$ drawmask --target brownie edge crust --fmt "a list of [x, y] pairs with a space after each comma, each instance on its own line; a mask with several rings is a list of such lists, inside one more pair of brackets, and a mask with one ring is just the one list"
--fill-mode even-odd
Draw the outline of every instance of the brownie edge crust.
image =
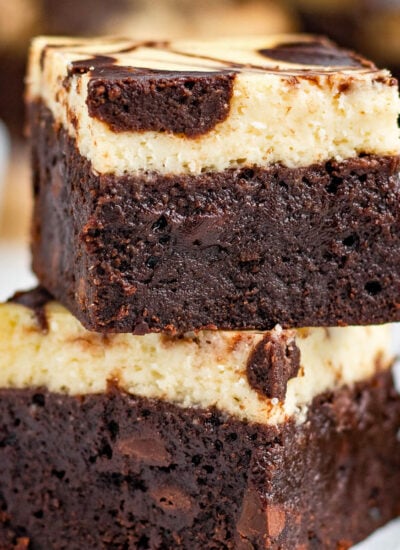
[[89, 396], [72, 397], [37, 389], [0, 390], [0, 462], [1, 544], [23, 542], [26, 549], [121, 549], [294, 549], [347, 548], [400, 513], [400, 442], [396, 437], [400, 424], [400, 400], [393, 387], [390, 373], [383, 373], [350, 389], [346, 388], [321, 395], [314, 400], [306, 423], [300, 426], [290, 422], [273, 428], [239, 421], [213, 410], [181, 409], [162, 401], [129, 396], [111, 385], [107, 393]]
[[375, 324], [399, 320], [400, 210], [399, 157], [368, 156], [294, 169], [279, 166], [228, 171], [197, 176], [151, 174], [118, 176], [94, 174], [89, 162], [80, 155], [63, 128], [55, 124], [50, 111], [39, 102], [30, 105], [32, 137], [35, 204], [32, 239], [33, 267], [41, 283], [89, 329], [101, 332], [132, 332], [137, 334], [161, 331], [182, 332], [204, 328], [269, 330], [278, 323], [285, 327], [355, 325]]

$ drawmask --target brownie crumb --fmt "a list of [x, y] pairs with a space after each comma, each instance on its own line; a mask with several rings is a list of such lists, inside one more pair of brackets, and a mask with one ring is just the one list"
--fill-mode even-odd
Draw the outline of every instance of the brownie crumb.
[[279, 331], [270, 331], [254, 349], [247, 363], [247, 376], [250, 386], [264, 396], [271, 398], [276, 398], [282, 401], [285, 397], [287, 389], [287, 382], [292, 378], [297, 377], [300, 367], [300, 351], [295, 342], [294, 334], [290, 334]]

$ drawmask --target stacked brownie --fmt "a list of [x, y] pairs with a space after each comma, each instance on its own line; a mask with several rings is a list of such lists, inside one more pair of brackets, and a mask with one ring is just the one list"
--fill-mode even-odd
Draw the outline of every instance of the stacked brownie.
[[35, 201], [32, 242], [34, 270], [42, 286], [0, 306], [0, 522], [0, 538], [6, 548], [63, 549], [281, 549], [348, 548], [400, 513], [400, 400], [391, 375], [390, 322], [400, 321], [400, 177], [399, 99], [396, 80], [368, 61], [317, 37], [283, 35], [267, 38], [161, 43], [111, 39], [78, 40], [39, 38], [33, 43], [27, 84]]

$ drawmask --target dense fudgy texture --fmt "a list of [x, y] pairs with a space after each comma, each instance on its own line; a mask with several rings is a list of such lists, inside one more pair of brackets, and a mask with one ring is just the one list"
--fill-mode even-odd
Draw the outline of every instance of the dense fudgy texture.
[[32, 104], [31, 109], [35, 206], [32, 240], [33, 267], [42, 285], [75, 314], [87, 328], [102, 332], [110, 331], [142, 333], [161, 330], [184, 331], [203, 328], [271, 330], [278, 322], [285, 327], [373, 324], [400, 320], [399, 296], [400, 292], [400, 198], [399, 159], [395, 157], [365, 157], [295, 169], [281, 167], [235, 169], [195, 176], [185, 175], [96, 175], [62, 128], [55, 126], [49, 110], [39, 104]]
[[[6, 512], [0, 511], [0, 546], [1, 550], [28, 550], [30, 546], [30, 538], [24, 535], [20, 536], [18, 531], [25, 532], [25, 529], [20, 529], [14, 530], [10, 524], [10, 517]], [[4, 502], [2, 498], [0, 498], [0, 505], [3, 506]]]
[[[98, 55], [87, 59], [73, 62], [70, 67], [64, 85], [69, 87], [69, 77], [77, 74], [90, 73], [88, 88], [87, 104], [89, 115], [106, 123], [113, 132], [132, 131], [151, 131], [175, 133], [193, 137], [206, 133], [228, 117], [235, 73], [224, 70], [212, 73], [198, 72], [165, 71], [142, 68], [126, 67], [115, 64], [116, 58]], [[151, 42], [145, 42], [132, 45], [132, 51], [140, 46], [158, 46], [165, 43]], [[43, 51], [42, 62], [48, 50], [55, 46], [50, 46]]]
[[130, 396], [110, 387], [109, 393], [82, 397], [70, 397], [38, 390], [0, 390], [0, 498], [4, 531], [26, 542], [27, 536], [32, 550], [151, 549], [291, 549], [348, 548], [400, 512], [400, 442], [396, 435], [400, 425], [400, 400], [393, 388], [390, 374], [386, 373], [350, 389], [342, 389], [333, 394], [328, 393], [315, 399], [305, 424], [296, 427], [292, 422], [273, 429], [224, 417], [216, 410], [181, 409], [164, 402]]
[[231, 73], [197, 74], [180, 74], [176, 72], [146, 70], [142, 71], [110, 65], [103, 68], [97, 76], [93, 76], [89, 82], [87, 103], [90, 116], [95, 117], [106, 123], [114, 132], [125, 131], [152, 131], [176, 133], [192, 137], [206, 133], [228, 117], [235, 75]]

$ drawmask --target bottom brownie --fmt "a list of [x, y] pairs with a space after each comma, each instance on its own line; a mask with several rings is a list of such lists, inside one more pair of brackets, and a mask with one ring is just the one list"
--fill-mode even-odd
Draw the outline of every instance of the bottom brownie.
[[263, 549], [345, 549], [400, 513], [400, 399], [393, 387], [391, 374], [386, 372], [353, 386], [326, 393], [315, 398], [304, 423], [287, 422], [276, 427], [241, 421], [217, 411], [178, 407], [160, 400], [132, 396], [111, 385], [106, 393], [77, 397], [30, 389], [4, 389], [0, 391], [0, 513], [2, 548], [56, 549]]

